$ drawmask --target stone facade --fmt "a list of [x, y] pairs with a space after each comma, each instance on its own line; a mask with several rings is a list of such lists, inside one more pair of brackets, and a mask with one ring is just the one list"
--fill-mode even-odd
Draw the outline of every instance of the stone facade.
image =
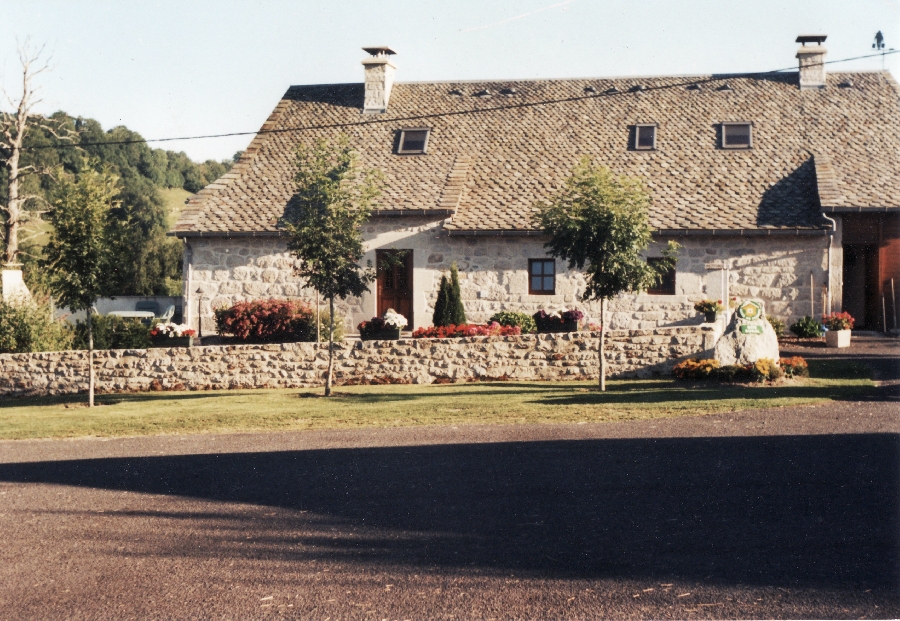
[[[380, 383], [416, 383], [421, 384], [491, 380], [584, 380], [598, 377], [597, 334], [581, 333], [452, 339], [412, 339], [396, 341], [349, 341], [336, 344], [335, 378], [337, 384]], [[94, 358], [99, 392], [127, 392], [165, 389], [172, 390], [309, 387], [322, 385], [328, 358], [327, 344], [295, 343], [287, 344], [223, 346], [97, 351]], [[717, 335], [711, 326], [610, 332], [607, 353], [611, 377], [647, 377], [666, 374], [677, 361], [693, 355], [708, 355]], [[0, 395], [9, 396], [71, 394], [86, 390], [87, 351], [69, 351], [28, 354], [0, 354]]]
[[[724, 299], [723, 272], [706, 269], [710, 263], [728, 263], [729, 294], [741, 298], [752, 297], [764, 300], [771, 315], [790, 322], [810, 313], [810, 273], [813, 277], [815, 313], [821, 313], [821, 288], [825, 286], [828, 236], [772, 236], [689, 236], [675, 239], [684, 246], [678, 256], [675, 295], [622, 295], [609, 305], [608, 325], [612, 329], [638, 329], [697, 324], [702, 320], [693, 309], [693, 303], [702, 298]], [[440, 277], [455, 261], [460, 271], [462, 296], [470, 322], [483, 322], [499, 310], [519, 310], [530, 314], [542, 309], [580, 307], [592, 321], [599, 322], [599, 304], [578, 302], [585, 283], [582, 273], [569, 270], [557, 259], [556, 295], [529, 295], [528, 290], [528, 258], [545, 258], [544, 238], [527, 236], [449, 236], [442, 229], [442, 220], [408, 216], [401, 218], [375, 218], [363, 229], [369, 251], [364, 259], [375, 263], [375, 249], [401, 249], [413, 251], [413, 328], [430, 325]], [[304, 290], [292, 271], [293, 262], [282, 240], [276, 237], [187, 238], [185, 257], [185, 305], [189, 324], [196, 327], [199, 294], [205, 335], [214, 331], [213, 309], [242, 300], [272, 297], [299, 298], [315, 303], [315, 292]], [[371, 293], [338, 304], [339, 311], [347, 317], [347, 330], [354, 333], [356, 324], [376, 314], [375, 284]], [[833, 253], [832, 286], [839, 284], [840, 256]], [[648, 250], [648, 256], [658, 256], [665, 238]]]

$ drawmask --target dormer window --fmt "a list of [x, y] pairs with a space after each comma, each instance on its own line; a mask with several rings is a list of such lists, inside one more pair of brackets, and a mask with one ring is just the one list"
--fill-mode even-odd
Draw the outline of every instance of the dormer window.
[[722, 123], [722, 147], [728, 149], [748, 149], [752, 147], [752, 140], [751, 123], [743, 122], [729, 122], [727, 123]]
[[635, 126], [635, 139], [634, 148], [637, 150], [656, 150], [656, 140], [657, 126], [654, 124], [639, 124]]
[[427, 151], [427, 147], [430, 130], [429, 128], [405, 128], [400, 131], [400, 139], [399, 143], [398, 154], [425, 154]]

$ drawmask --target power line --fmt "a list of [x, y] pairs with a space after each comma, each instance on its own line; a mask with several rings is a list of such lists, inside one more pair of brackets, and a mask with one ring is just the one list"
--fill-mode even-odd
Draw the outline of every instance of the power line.
[[[36, 150], [56, 148], [78, 148], [92, 146], [120, 145], [180, 141], [281, 133], [327, 129], [421, 120], [533, 107], [624, 95], [626, 92], [616, 90], [577, 96], [518, 103], [455, 111], [397, 117], [376, 117], [361, 121], [300, 126], [287, 128], [192, 136], [81, 143], [63, 143], [55, 145], [41, 145], [23, 148], [23, 150]], [[685, 86], [705, 84], [739, 78], [759, 77], [798, 69], [796, 65], [771, 71], [731, 74], [721, 74], [717, 77], [691, 80], [674, 84], [643, 88], [642, 92], [665, 90]], [[899, 53], [900, 50], [891, 50], [884, 52], [810, 64], [804, 67], [821, 66]]]

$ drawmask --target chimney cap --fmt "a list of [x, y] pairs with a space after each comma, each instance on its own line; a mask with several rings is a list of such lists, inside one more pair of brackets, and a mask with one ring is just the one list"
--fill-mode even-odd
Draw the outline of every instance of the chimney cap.
[[796, 38], [796, 42], [804, 45], [807, 43], [812, 43], [821, 44], [827, 39], [827, 35], [800, 35]]
[[373, 46], [361, 48], [366, 52], [372, 56], [396, 55], [396, 52], [387, 46]]

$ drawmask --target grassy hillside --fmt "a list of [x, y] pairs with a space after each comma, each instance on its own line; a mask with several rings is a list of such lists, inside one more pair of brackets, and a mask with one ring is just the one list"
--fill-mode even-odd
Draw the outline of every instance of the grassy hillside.
[[185, 204], [185, 201], [194, 195], [194, 194], [181, 188], [165, 188], [159, 190], [162, 197], [168, 214], [168, 226], [171, 228], [176, 222]]

